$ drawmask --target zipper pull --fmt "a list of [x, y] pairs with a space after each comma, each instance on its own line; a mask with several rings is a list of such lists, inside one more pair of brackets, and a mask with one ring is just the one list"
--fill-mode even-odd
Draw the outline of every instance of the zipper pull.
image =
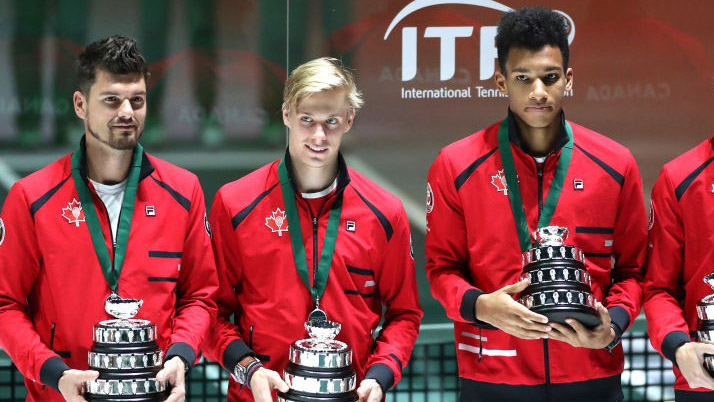
[[482, 359], [482, 352], [483, 348], [482, 346], [483, 340], [482, 342], [481, 332], [482, 330], [479, 326], [479, 348], [478, 357], [478, 361], [479, 363]]
[[313, 225], [317, 225], [317, 217], [313, 217], [312, 219]]

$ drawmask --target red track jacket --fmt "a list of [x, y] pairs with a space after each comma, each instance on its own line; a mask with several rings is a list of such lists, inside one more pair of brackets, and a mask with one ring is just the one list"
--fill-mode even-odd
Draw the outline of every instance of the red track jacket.
[[[93, 325], [101, 320], [112, 319], [104, 310], [104, 300], [111, 293], [97, 258], [83, 213], [73, 215], [70, 209], [79, 199], [71, 173], [71, 154], [18, 181], [9, 192], [0, 215], [4, 228], [0, 249], [0, 345], [10, 356], [25, 378], [29, 401], [65, 401], [55, 389], [63, 370], [70, 368], [86, 370], [88, 366], [88, 351], [92, 344]], [[159, 345], [169, 357], [178, 355], [190, 363], [194, 362], [216, 311], [215, 297], [217, 278], [206, 222], [203, 193], [195, 175], [148, 155], [144, 155], [127, 252], [118, 285], [120, 296], [145, 300], [136, 318], [152, 320], [157, 326]], [[92, 188], [92, 194], [107, 246], [110, 251], [113, 247], [107, 213], [102, 202]]]
[[[619, 345], [613, 351], [578, 348], [556, 341], [519, 339], [475, 319], [474, 307], [477, 296], [517, 282], [522, 271], [520, 247], [508, 197], [501, 159], [497, 147], [498, 123], [444, 148], [433, 164], [428, 176], [427, 203], [426, 270], [434, 297], [442, 303], [448, 316], [454, 320], [462, 399], [473, 401], [522, 401], [526, 391], [529, 401], [612, 401], [622, 397], [619, 375], [624, 369], [623, 349]], [[571, 162], [551, 224], [569, 227], [570, 237], [565, 241], [583, 249], [595, 297], [607, 307], [620, 333], [628, 328], [639, 312], [642, 300], [641, 280], [646, 248], [646, 219], [639, 171], [631, 154], [626, 148], [603, 136], [570, 122], [573, 131], [574, 143]], [[563, 126], [555, 152], [539, 167], [533, 158], [521, 149], [516, 125], [512, 123], [509, 135], [528, 223], [531, 232], [536, 228], [540, 204], [545, 203], [561, 148], [567, 140]]]
[[[347, 167], [340, 155], [337, 190], [327, 201], [317, 219], [317, 246], [314, 242], [312, 217], [306, 201], [295, 190], [309, 272], [312, 279], [314, 246], [321, 250], [330, 207], [340, 194], [344, 198], [335, 251], [324, 295], [319, 304], [330, 319], [342, 323], [342, 329], [337, 338], [353, 348], [353, 365], [359, 382], [366, 377], [376, 379], [385, 390], [398, 382], [411, 354], [423, 313], [419, 306], [413, 259], [410, 253], [410, 234], [408, 220], [400, 201], [357, 172]], [[220, 362], [230, 372], [243, 357], [253, 352], [267, 367], [281, 374], [288, 361], [289, 344], [308, 337], [303, 326], [314, 305], [310, 293], [298, 275], [293, 257], [287, 221], [276, 220], [285, 210], [275, 161], [220, 189], [213, 203], [209, 220], [214, 230], [213, 241], [220, 281], [218, 325], [214, 328], [205, 350], [207, 358]], [[251, 391], [231, 380], [228, 401], [252, 401]], [[386, 307], [381, 333], [373, 335], [382, 316], [382, 304]], [[292, 175], [289, 156], [286, 152], [288, 172]], [[235, 313], [235, 325], [228, 320]]]
[[[714, 271], [714, 168], [711, 163], [714, 159], [713, 139], [710, 138], [664, 166], [652, 190], [649, 239], [650, 243], [647, 273], [645, 281], [645, 309], [652, 346], [674, 363], [676, 348], [696, 337], [697, 319], [696, 304], [704, 297], [714, 292], [702, 279]], [[687, 400], [685, 394], [694, 393], [675, 365], [674, 371], [676, 375], [675, 390], [678, 400]]]

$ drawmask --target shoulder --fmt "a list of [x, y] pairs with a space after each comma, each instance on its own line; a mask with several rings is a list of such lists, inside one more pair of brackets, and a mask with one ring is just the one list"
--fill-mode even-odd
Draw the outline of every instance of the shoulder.
[[597, 163], [602, 166], [609, 166], [619, 173], [624, 174], [635, 162], [634, 158], [631, 152], [628, 148], [614, 140], [604, 135], [584, 127], [572, 122], [568, 121], [573, 131], [574, 148], [573, 152], [580, 152]]
[[712, 143], [713, 138], [709, 138], [701, 143], [670, 161], [665, 164], [662, 169], [670, 178], [675, 184], [681, 182], [694, 173], [702, 170], [709, 166], [714, 159], [714, 149]]
[[221, 199], [224, 204], [231, 209], [240, 209], [245, 208], [261, 196], [265, 197], [278, 187], [279, 181], [277, 173], [277, 166], [279, 159], [255, 170], [248, 174], [236, 180], [223, 185], [217, 192], [216, 197]]
[[69, 179], [71, 175], [71, 153], [41, 169], [17, 181], [13, 187], [14, 191], [22, 191], [29, 202], [33, 201], [40, 198], [57, 187], [65, 184]]
[[349, 167], [348, 171], [350, 178], [349, 188], [354, 191], [358, 199], [359, 199], [376, 214], [381, 214], [394, 224], [402, 216], [404, 209], [401, 200], [397, 197], [359, 172]]

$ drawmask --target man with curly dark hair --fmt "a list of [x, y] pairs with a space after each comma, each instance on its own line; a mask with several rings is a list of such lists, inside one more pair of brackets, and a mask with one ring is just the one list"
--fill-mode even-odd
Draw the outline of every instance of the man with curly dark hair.
[[[537, 7], [504, 13], [496, 37], [500, 71], [494, 75], [497, 89], [509, 98], [508, 113], [504, 120], [442, 149], [429, 171], [427, 193], [426, 269], [432, 292], [454, 321], [462, 401], [622, 401], [620, 378], [625, 360], [618, 340], [639, 313], [642, 301], [641, 283], [647, 240], [646, 223], [639, 170], [629, 150], [610, 139], [566, 120], [561, 107], [565, 94], [573, 88], [573, 69], [568, 67], [569, 52], [567, 19], [553, 10]], [[601, 323], [588, 326], [565, 314], [561, 323], [530, 310], [512, 299], [529, 285], [528, 279], [521, 280], [522, 254], [533, 247], [530, 232], [549, 225], [565, 226], [571, 235], [565, 242], [585, 251], [584, 266], [592, 279], [591, 289], [596, 301], [591, 304]], [[542, 303], [558, 304], [558, 299], [543, 290]]]

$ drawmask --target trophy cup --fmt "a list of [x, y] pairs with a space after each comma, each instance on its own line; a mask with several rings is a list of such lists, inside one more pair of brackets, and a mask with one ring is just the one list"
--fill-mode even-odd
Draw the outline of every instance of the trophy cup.
[[168, 385], [166, 381], [157, 381], [155, 377], [162, 367], [163, 354], [156, 341], [157, 337], [156, 326], [149, 320], [133, 319], [144, 300], [124, 299], [113, 293], [105, 301], [105, 311], [117, 319], [101, 321], [94, 326], [93, 338], [94, 342], [88, 356], [90, 369], [99, 371], [100, 375], [96, 380], [85, 382], [85, 398], [89, 401], [116, 402], [145, 402], [164, 401], [168, 396]]
[[[698, 324], [697, 327], [697, 339], [699, 342], [714, 343], [714, 294], [710, 294], [697, 303]], [[710, 354], [704, 354], [704, 366], [710, 374], [714, 377], [714, 355]], [[714, 290], [714, 273], [704, 276], [704, 282], [710, 285]]]
[[356, 384], [356, 373], [351, 369], [352, 355], [351, 347], [344, 343], [334, 339], [341, 329], [341, 324], [327, 320], [322, 310], [315, 310], [321, 313], [319, 318], [314, 318], [319, 314], [311, 314], [309, 321], [305, 323], [305, 328], [311, 338], [296, 341], [291, 344], [289, 355], [289, 363], [284, 370], [283, 379], [291, 389], [287, 393], [278, 392], [278, 402], [355, 402], [359, 399], [355, 390]]
[[595, 308], [596, 300], [591, 291], [591, 279], [584, 265], [584, 253], [577, 247], [563, 244], [569, 233], [567, 228], [556, 226], [547, 226], [534, 231], [533, 236], [536, 241], [537, 246], [522, 253], [522, 261], [523, 271], [521, 279], [529, 278], [530, 284], [518, 297], [518, 301], [534, 312], [544, 315], [551, 321], [566, 324], [565, 319], [571, 317], [589, 328], [593, 328], [600, 324], [599, 316]]

